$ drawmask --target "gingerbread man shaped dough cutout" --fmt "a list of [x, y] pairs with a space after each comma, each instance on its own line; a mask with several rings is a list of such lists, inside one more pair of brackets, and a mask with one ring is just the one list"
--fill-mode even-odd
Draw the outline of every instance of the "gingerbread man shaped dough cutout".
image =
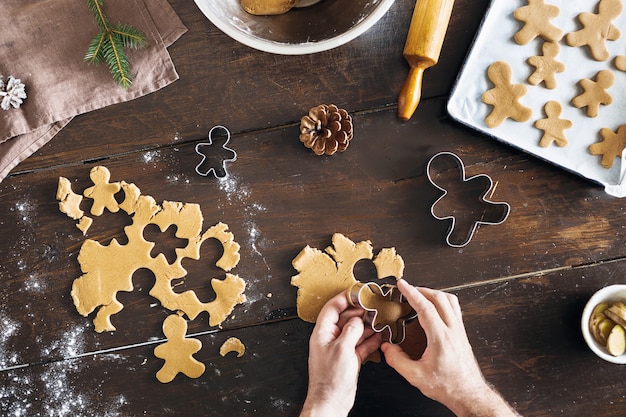
[[486, 104], [492, 105], [494, 110], [484, 119], [488, 127], [493, 128], [499, 126], [506, 118], [510, 118], [516, 121], [521, 122], [527, 121], [532, 116], [532, 110], [520, 104], [518, 100], [526, 94], [527, 90], [526, 86], [519, 84], [511, 84], [512, 73], [511, 68], [506, 62], [498, 61], [492, 64], [488, 69], [488, 77], [494, 85], [494, 88], [487, 91], [482, 95], [482, 101]]
[[549, 21], [558, 16], [560, 12], [558, 7], [551, 5], [545, 4], [543, 0], [528, 0], [528, 5], [519, 8], [514, 11], [513, 15], [515, 19], [524, 23], [523, 28], [514, 35], [514, 40], [520, 45], [525, 45], [537, 37], [541, 37], [547, 41], [552, 41], [556, 42], [562, 38], [563, 32]]
[[181, 317], [175, 314], [167, 317], [163, 324], [163, 331], [168, 340], [154, 349], [154, 355], [158, 358], [165, 360], [165, 364], [156, 374], [158, 380], [163, 383], [167, 383], [172, 381], [178, 373], [182, 373], [191, 378], [197, 378], [203, 374], [205, 370], [205, 365], [193, 358], [193, 354], [199, 351], [203, 344], [198, 340], [185, 338], [187, 330], [187, 322]]
[[569, 120], [559, 118], [563, 109], [558, 101], [550, 101], [543, 107], [547, 117], [548, 118], [537, 120], [534, 125], [536, 128], [545, 131], [539, 143], [540, 146], [545, 148], [549, 146], [554, 142], [557, 146], [562, 147], [566, 146], [569, 143], [565, 136], [564, 131], [572, 126], [572, 122]]
[[587, 107], [586, 113], [588, 117], [597, 117], [598, 115], [600, 104], [607, 105], [612, 103], [612, 96], [605, 90], [613, 85], [614, 79], [613, 73], [609, 70], [602, 70], [596, 74], [595, 81], [588, 79], [583, 79], [579, 81], [579, 85], [583, 88], [584, 92], [572, 100], [572, 104], [578, 108]]
[[565, 40], [568, 45], [573, 47], [584, 46], [588, 46], [591, 54], [594, 59], [598, 61], [605, 61], [611, 56], [606, 47], [606, 40], [616, 41], [621, 34], [618, 28], [610, 22], [622, 13], [622, 5], [621, 0], [600, 0], [598, 7], [598, 14], [589, 13], [585, 12], [578, 15], [578, 19], [584, 28], [575, 32], [568, 33]]
[[589, 150], [592, 155], [602, 155], [601, 164], [604, 168], [610, 169], [614, 162], [615, 158], [620, 158], [625, 148], [626, 140], [626, 123], [618, 127], [617, 133], [608, 128], [601, 129], [600, 134], [603, 138], [602, 142], [590, 145]]
[[555, 74], [565, 72], [565, 65], [555, 59], [559, 52], [560, 48], [557, 42], [544, 42], [543, 47], [542, 45], [543, 56], [533, 56], [528, 59], [528, 63], [535, 68], [535, 72], [528, 77], [528, 82], [533, 85], [537, 85], [544, 82], [546, 88], [551, 89], [556, 88], [556, 79]]
[[115, 196], [121, 189], [121, 185], [118, 183], [109, 183], [110, 177], [110, 171], [104, 167], [100, 166], [96, 166], [90, 170], [90, 177], [94, 184], [95, 185], [84, 190], [84, 196], [93, 199], [93, 204], [91, 210], [91, 214], [95, 216], [99, 216], [103, 214], [105, 208], [115, 214], [119, 209], [119, 203], [116, 201]]

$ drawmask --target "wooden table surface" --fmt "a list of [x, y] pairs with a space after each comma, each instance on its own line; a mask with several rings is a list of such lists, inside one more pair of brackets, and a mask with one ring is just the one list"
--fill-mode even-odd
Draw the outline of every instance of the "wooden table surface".
[[[181, 78], [171, 86], [142, 98], [78, 116], [44, 148], [18, 166], [0, 185], [0, 260], [0, 416], [297, 416], [306, 392], [308, 339], [313, 326], [297, 318], [292, 259], [307, 245], [324, 250], [338, 232], [357, 242], [370, 239], [375, 251], [393, 246], [406, 262], [405, 278], [413, 284], [453, 291], [460, 299], [470, 340], [486, 376], [523, 416], [623, 416], [626, 399], [622, 368], [600, 360], [584, 345], [579, 324], [583, 306], [592, 293], [606, 285], [623, 282], [626, 263], [624, 200], [611, 197], [594, 184], [459, 125], [448, 117], [444, 106], [487, 7], [489, 0], [457, 0], [439, 64], [426, 72], [423, 102], [408, 123], [397, 118], [397, 94], [409, 69], [401, 54], [415, 1], [397, 0], [386, 15], [361, 37], [331, 51], [302, 56], [280, 56], [257, 51], [235, 42], [211, 24], [191, 0], [170, 0], [189, 31], [168, 49]], [[85, 238], [59, 209], [55, 196], [59, 175], [70, 179], [75, 190], [88, 188], [90, 168], [101, 164], [109, 168], [114, 181], [133, 182], [159, 203], [165, 200], [200, 203], [206, 226], [226, 222], [241, 247], [241, 260], [233, 272], [247, 281], [246, 299], [219, 328], [209, 327], [206, 313], [188, 324], [204, 346], [195, 357], [206, 365], [206, 373], [194, 380], [181, 375], [166, 385], [154, 378], [163, 363], [152, 352], [164, 337], [160, 326], [168, 312], [148, 295], [154, 278], [143, 270], [134, 275], [135, 291], [118, 295], [125, 309], [113, 317], [117, 332], [95, 333], [92, 318], [79, 316], [69, 295], [73, 280], [81, 275], [77, 255], [86, 237], [107, 244], [114, 238], [123, 241], [128, 215], [107, 213], [96, 220]], [[428, 210], [439, 194], [425, 176], [426, 161], [439, 151], [456, 152], [466, 164], [468, 175], [486, 173], [499, 183], [492, 200], [510, 202], [511, 214], [503, 225], [480, 227], [469, 246], [459, 249], [445, 245], [446, 223], [434, 219]], [[364, 365], [353, 416], [450, 416], [448, 409], [422, 396], [384, 363]], [[353, 114], [356, 135], [346, 153], [319, 158], [299, 143], [299, 120], [310, 108], [322, 103], [339, 105]], [[214, 125], [226, 125], [233, 133], [231, 145], [238, 153], [227, 180], [201, 177], [193, 171], [200, 158], [193, 149]], [[200, 262], [190, 261], [182, 289], [194, 289], [205, 302], [213, 296], [207, 278], [217, 248], [206, 245]], [[219, 346], [233, 335], [247, 345], [244, 357], [219, 356]], [[168, 254], [178, 243], [171, 233], [150, 235]], [[357, 278], [368, 277], [371, 267], [357, 263]]]

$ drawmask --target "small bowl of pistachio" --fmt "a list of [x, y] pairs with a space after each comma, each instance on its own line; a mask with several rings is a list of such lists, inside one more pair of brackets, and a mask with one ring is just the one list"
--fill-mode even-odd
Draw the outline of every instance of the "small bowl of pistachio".
[[584, 308], [581, 320], [581, 328], [584, 340], [592, 351], [599, 357], [609, 362], [620, 364], [626, 364], [626, 285], [617, 284], [605, 287], [596, 292], [589, 300]]
[[286, 55], [301, 55], [325, 51], [342, 45], [354, 39], [369, 29], [384, 15], [395, 0], [194, 0], [202, 12], [213, 24], [230, 37], [250, 47], [267, 52]]

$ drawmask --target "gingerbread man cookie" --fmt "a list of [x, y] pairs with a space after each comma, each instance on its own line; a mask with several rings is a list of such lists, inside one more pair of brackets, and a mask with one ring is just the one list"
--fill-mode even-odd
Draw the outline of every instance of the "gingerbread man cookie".
[[620, 55], [616, 57], [614, 63], [616, 68], [621, 71], [626, 72], [626, 56], [622, 55]]
[[626, 123], [618, 127], [617, 133], [608, 128], [601, 129], [600, 134], [603, 138], [602, 142], [593, 144], [589, 146], [590, 153], [594, 155], [602, 155], [601, 164], [603, 167], [608, 169], [612, 167], [615, 158], [620, 158], [625, 147], [626, 141]]
[[562, 147], [566, 146], [569, 143], [564, 134], [564, 130], [570, 128], [573, 123], [569, 120], [559, 118], [562, 111], [561, 105], [555, 101], [550, 101], [543, 107], [547, 117], [548, 118], [537, 120], [534, 125], [536, 128], [545, 131], [539, 143], [540, 147], [547, 147], [554, 142], [557, 146]]
[[586, 113], [588, 117], [597, 117], [600, 104], [607, 105], [612, 103], [612, 96], [605, 90], [613, 85], [614, 79], [613, 73], [609, 70], [602, 70], [596, 74], [595, 81], [588, 79], [583, 79], [579, 81], [579, 85], [583, 88], [584, 92], [572, 100], [572, 104], [578, 108], [587, 107]]
[[543, 56], [533, 56], [528, 59], [529, 64], [536, 68], [534, 72], [528, 77], [528, 82], [533, 85], [537, 85], [544, 82], [546, 88], [551, 89], [556, 88], [556, 79], [555, 74], [560, 73], [565, 71], [565, 65], [555, 59], [558, 54], [560, 49], [557, 42], [544, 42], [542, 49], [543, 53]]
[[180, 316], [175, 314], [167, 317], [163, 324], [163, 331], [168, 341], [158, 346], [154, 350], [154, 355], [158, 358], [165, 360], [165, 364], [156, 374], [158, 380], [163, 383], [167, 383], [172, 381], [178, 373], [182, 373], [191, 378], [197, 378], [203, 374], [205, 370], [205, 365], [195, 359], [191, 356], [202, 348], [202, 343], [198, 340], [185, 338], [187, 330], [187, 322]]
[[589, 13], [585, 12], [578, 15], [578, 19], [584, 28], [575, 32], [568, 33], [566, 37], [566, 43], [570, 46], [588, 46], [591, 54], [594, 59], [598, 61], [603, 61], [608, 59], [610, 55], [606, 47], [605, 40], [615, 41], [621, 36], [619, 29], [610, 22], [622, 13], [622, 5], [621, 0], [600, 0], [598, 7], [598, 14]]
[[492, 112], [484, 119], [488, 127], [493, 128], [499, 126], [507, 117], [519, 122], [527, 121], [532, 116], [532, 110], [520, 104], [518, 100], [526, 94], [527, 90], [526, 86], [519, 84], [511, 84], [511, 78], [512, 74], [510, 66], [506, 62], [498, 61], [492, 64], [488, 69], [488, 77], [494, 85], [494, 88], [487, 91], [482, 95], [482, 101], [486, 104], [494, 106]]
[[528, 5], [519, 8], [514, 11], [513, 15], [515, 19], [524, 23], [524, 26], [514, 36], [514, 40], [520, 45], [525, 45], [537, 37], [541, 37], [547, 41], [552, 41], [556, 42], [562, 38], [563, 32], [549, 21], [558, 16], [560, 11], [558, 7], [551, 5], [545, 4], [543, 0], [528, 0]]

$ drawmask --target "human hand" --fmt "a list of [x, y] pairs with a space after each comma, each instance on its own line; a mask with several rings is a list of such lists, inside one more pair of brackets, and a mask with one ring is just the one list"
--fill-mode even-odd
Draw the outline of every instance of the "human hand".
[[355, 401], [358, 376], [361, 365], [368, 356], [379, 348], [382, 342], [381, 333], [376, 333], [370, 328], [365, 328], [362, 317], [364, 310], [350, 306], [344, 291], [327, 302], [319, 314], [316, 325], [311, 336], [309, 346], [309, 380], [308, 391], [301, 416], [318, 416], [331, 417], [347, 416]]
[[417, 360], [412, 359], [400, 346], [384, 343], [382, 347], [386, 362], [426, 396], [445, 405], [458, 416], [472, 415], [491, 416], [512, 416], [516, 415], [508, 405], [491, 387], [484, 378], [473, 352], [464, 327], [460, 305], [456, 296], [432, 289], [413, 287], [404, 280], [398, 280], [398, 287], [407, 300], [417, 313], [419, 322], [426, 334], [427, 346], [421, 358]]

